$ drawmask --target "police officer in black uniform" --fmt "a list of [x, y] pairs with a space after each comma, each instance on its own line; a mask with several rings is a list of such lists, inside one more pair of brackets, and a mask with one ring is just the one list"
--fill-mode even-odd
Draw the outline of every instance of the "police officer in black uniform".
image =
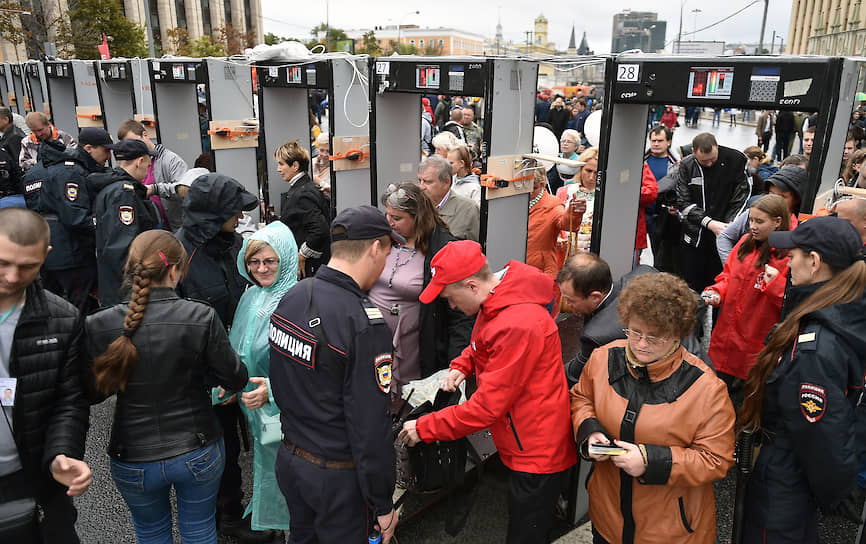
[[366, 296], [383, 269], [390, 249], [389, 237], [400, 240], [382, 213], [371, 205], [343, 210], [331, 224], [331, 258], [327, 265], [319, 268], [314, 278], [305, 279], [287, 292], [270, 320], [270, 378], [274, 397], [280, 409], [284, 444], [277, 457], [276, 476], [291, 513], [289, 543], [363, 543], [375, 524], [381, 532], [385, 543], [392, 537], [397, 521], [392, 500], [395, 483], [395, 463], [388, 394], [391, 386], [392, 334], [380, 311]]
[[100, 304], [105, 307], [121, 302], [120, 290], [122, 282], [122, 270], [126, 260], [129, 245], [138, 234], [156, 227], [158, 223], [158, 215], [152, 202], [147, 199], [147, 189], [141, 182], [145, 179], [153, 154], [142, 140], [125, 139], [113, 144], [104, 146], [113, 150], [118, 166], [109, 172], [93, 174], [87, 179], [91, 194], [96, 193], [93, 205], [96, 224], [96, 248]]
[[48, 255], [43, 266], [42, 275], [46, 288], [72, 302], [80, 311], [87, 313], [97, 305], [88, 297], [97, 284], [97, 273], [94, 244], [95, 231], [92, 211], [91, 196], [87, 187], [87, 178], [90, 174], [106, 172], [105, 164], [110, 157], [111, 151], [106, 146], [113, 143], [106, 129], [95, 127], [88, 127], [80, 130], [78, 147], [62, 150], [51, 144], [40, 146], [37, 164], [28, 171], [22, 182], [26, 189], [25, 197], [28, 207], [43, 216], [50, 226], [52, 251]]

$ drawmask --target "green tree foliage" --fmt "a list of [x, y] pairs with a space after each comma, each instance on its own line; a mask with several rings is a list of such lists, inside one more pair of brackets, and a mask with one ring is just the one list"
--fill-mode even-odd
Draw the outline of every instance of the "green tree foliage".
[[431, 43], [425, 47], [422, 54], [426, 56], [438, 56], [442, 54], [442, 47]]
[[338, 50], [336, 42], [350, 40], [342, 29], [331, 27], [328, 33], [329, 26], [323, 22], [316, 26], [310, 31], [314, 39], [306, 44], [309, 49], [316, 45], [325, 45], [327, 51], [334, 51]]
[[[175, 28], [167, 31], [172, 53], [179, 56], [186, 56], [198, 58], [205, 57], [219, 57], [239, 53], [243, 47], [247, 47], [252, 38], [246, 34], [236, 32], [231, 27], [221, 28], [214, 29], [212, 35], [204, 35], [197, 38], [190, 38], [188, 31], [182, 28]], [[235, 49], [228, 51], [228, 43]]]
[[396, 51], [402, 55], [418, 55], [419, 51], [417, 47], [413, 44], [406, 43], [404, 42], [399, 44], [399, 51], [396, 46], [398, 45], [396, 40], [389, 40], [388, 55]]
[[298, 41], [302, 43], [304, 41], [292, 37], [280, 36], [269, 32], [264, 34], [264, 43], [267, 45], [274, 45], [285, 42], [290, 41]]
[[191, 52], [190, 37], [186, 28], [175, 27], [177, 28], [168, 29], [166, 32], [168, 39], [168, 51], [179, 56], [193, 56]]
[[384, 52], [382, 48], [378, 44], [374, 31], [371, 30], [363, 34], [362, 41], [362, 47], [355, 51], [359, 54], [366, 54], [372, 56], [381, 56]]
[[113, 57], [146, 57], [148, 53], [145, 28], [128, 20], [123, 14], [118, 0], [70, 0], [68, 14], [69, 22], [61, 22], [58, 29], [58, 41], [68, 45], [76, 57], [84, 59], [100, 59], [97, 47], [102, 41], [102, 34], [107, 35], [110, 52]]
[[[26, 43], [30, 56], [34, 58], [51, 52], [45, 51], [45, 42], [55, 41], [52, 37], [61, 22], [65, 13], [43, 9], [43, 4], [25, 5], [19, 0], [0, 0], [0, 38], [16, 47]], [[62, 52], [64, 43], [60, 42], [56, 45]], [[11, 60], [23, 61], [27, 58], [14, 59], [14, 55]]]
[[219, 57], [226, 56], [226, 50], [224, 44], [214, 40], [213, 36], [204, 35], [190, 41], [190, 56], [195, 57]]
[[[29, 33], [26, 27], [22, 24], [28, 16], [20, 14], [23, 10], [20, 2], [12, 1], [4, 1], [0, 3], [0, 38], [16, 47], [28, 40]], [[27, 59], [18, 59], [22, 61]]]

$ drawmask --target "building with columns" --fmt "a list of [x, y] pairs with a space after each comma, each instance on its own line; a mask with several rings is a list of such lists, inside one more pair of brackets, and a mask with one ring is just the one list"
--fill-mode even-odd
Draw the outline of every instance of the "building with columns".
[[862, 0], [793, 0], [785, 53], [789, 54], [846, 55], [866, 56], [866, 6]]
[[[167, 31], [179, 27], [187, 30], [191, 39], [195, 39], [205, 35], [210, 35], [217, 29], [229, 26], [243, 33], [252, 32], [256, 43], [264, 43], [263, 18], [261, 0], [149, 0], [152, 30], [157, 51], [169, 52], [164, 49], [170, 42]], [[128, 19], [145, 26], [145, 0], [119, 0]]]
[[[150, 15], [155, 48], [157, 55], [171, 52], [166, 49], [170, 42], [168, 31], [179, 27], [187, 30], [191, 39], [195, 39], [205, 35], [211, 35], [217, 29], [229, 26], [242, 33], [252, 32], [256, 43], [264, 43], [263, 18], [261, 0], [149, 0]], [[40, 14], [45, 9], [46, 20], [52, 20], [59, 14], [65, 14], [69, 8], [69, 0], [31, 0], [32, 6], [27, 9]], [[119, 0], [121, 8], [128, 19], [146, 27], [145, 0]], [[0, 39], [0, 61], [13, 62], [22, 62], [28, 59], [28, 51], [25, 44], [20, 44], [17, 48], [7, 41]], [[53, 41], [52, 29], [48, 28], [48, 41]]]

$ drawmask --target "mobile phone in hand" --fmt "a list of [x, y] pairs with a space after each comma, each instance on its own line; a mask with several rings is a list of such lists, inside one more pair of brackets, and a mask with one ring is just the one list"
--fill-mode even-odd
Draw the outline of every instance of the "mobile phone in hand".
[[588, 445], [588, 453], [594, 455], [625, 455], [629, 451], [619, 446], [599, 443], [592, 443]]

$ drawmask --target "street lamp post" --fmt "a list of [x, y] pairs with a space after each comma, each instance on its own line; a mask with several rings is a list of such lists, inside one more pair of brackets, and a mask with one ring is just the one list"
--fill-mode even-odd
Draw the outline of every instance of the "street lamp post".
[[780, 48], [778, 52], [780, 54], [784, 54], [784, 50], [783, 48], [784, 44], [784, 40], [783, 36], [779, 35], [776, 35], [774, 30], [773, 38], [771, 46], [770, 54], [773, 54], [773, 49], [775, 44], [775, 40], [778, 38], [780, 41]]
[[758, 47], [755, 54], [763, 54], [763, 42], [766, 22], [768, 9], [769, 0], [765, 0], [765, 4], [763, 13], [763, 17], [761, 25], [760, 35]]
[[694, 30], [692, 36], [693, 41], [695, 37], [697, 32], [697, 19], [698, 13], [702, 13], [702, 9], [696, 8], [690, 11], [694, 14]]
[[145, 14], [145, 27], [149, 53], [150, 58], [156, 58], [152, 24], [150, 5], [150, 0], [143, 0], [143, 6]]
[[398, 22], [397, 43], [397, 53], [399, 54], [400, 50], [401, 36], [402, 23], [405, 18], [410, 15], [416, 15], [420, 14], [420, 10], [417, 10], [408, 12], [402, 16]]
[[681, 3], [680, 11], [679, 28], [677, 40], [677, 49], [676, 53], [679, 54], [681, 49], [681, 42], [682, 32], [683, 10], [686, 0], [682, 0]]

